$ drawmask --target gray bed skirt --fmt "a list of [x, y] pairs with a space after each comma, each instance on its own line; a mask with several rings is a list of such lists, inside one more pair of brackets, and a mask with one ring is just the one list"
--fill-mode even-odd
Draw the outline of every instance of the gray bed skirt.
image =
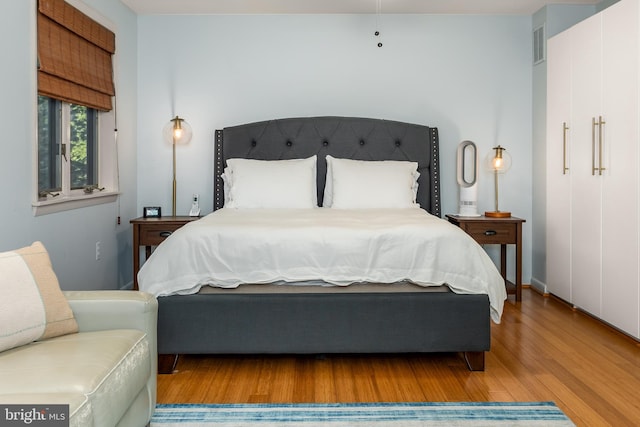
[[270, 285], [243, 285], [235, 290], [206, 288], [200, 294], [168, 297], [159, 297], [158, 348], [159, 355], [173, 355], [184, 354], [296, 354], [464, 352], [471, 370], [484, 369], [484, 352], [490, 350], [490, 321], [488, 296], [455, 294], [445, 287], [425, 288], [409, 285], [353, 285], [346, 287], [297, 287]]

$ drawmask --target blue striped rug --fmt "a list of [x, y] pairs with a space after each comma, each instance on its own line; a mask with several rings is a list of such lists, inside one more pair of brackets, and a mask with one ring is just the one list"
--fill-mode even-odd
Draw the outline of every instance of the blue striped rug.
[[461, 403], [424, 403], [291, 404], [159, 404], [151, 421], [151, 427], [274, 427], [278, 426], [331, 427], [361, 426], [384, 427], [450, 426], [459, 427], [498, 426], [557, 427], [574, 425], [569, 419], [553, 402]]

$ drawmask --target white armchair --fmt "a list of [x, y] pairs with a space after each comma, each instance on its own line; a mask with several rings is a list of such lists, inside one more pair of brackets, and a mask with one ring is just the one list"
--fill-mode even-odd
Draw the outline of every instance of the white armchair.
[[70, 404], [70, 426], [144, 426], [148, 424], [155, 408], [156, 400], [157, 352], [156, 334], [157, 316], [157, 300], [149, 294], [135, 291], [68, 291], [63, 293], [67, 299], [78, 324], [79, 332], [35, 342], [0, 352], [0, 404]]

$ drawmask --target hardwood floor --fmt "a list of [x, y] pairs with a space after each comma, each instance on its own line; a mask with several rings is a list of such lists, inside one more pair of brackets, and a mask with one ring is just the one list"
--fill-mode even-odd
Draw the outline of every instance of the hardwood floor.
[[158, 403], [345, 402], [442, 401], [553, 401], [579, 426], [640, 426], [640, 344], [552, 297], [544, 297], [529, 289], [524, 289], [522, 302], [516, 304], [511, 296], [506, 304], [501, 325], [492, 325], [492, 350], [486, 355], [486, 372], [469, 372], [460, 354], [406, 355], [329, 355], [325, 357], [305, 356], [181, 356], [175, 374], [158, 376]]

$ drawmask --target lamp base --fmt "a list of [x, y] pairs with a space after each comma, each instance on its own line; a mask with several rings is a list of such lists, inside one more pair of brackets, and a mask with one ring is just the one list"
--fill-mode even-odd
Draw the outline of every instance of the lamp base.
[[485, 217], [496, 218], [507, 218], [511, 217], [511, 212], [497, 211], [489, 211], [484, 213]]

